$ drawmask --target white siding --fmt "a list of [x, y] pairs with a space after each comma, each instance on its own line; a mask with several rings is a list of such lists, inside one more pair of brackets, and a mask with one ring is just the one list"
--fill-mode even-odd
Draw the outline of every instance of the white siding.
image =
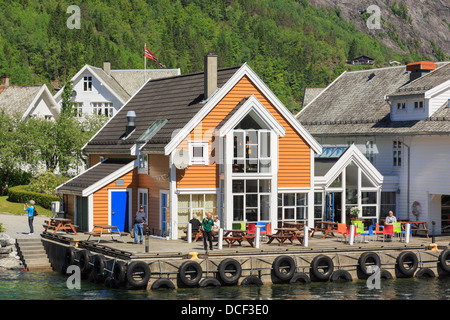
[[450, 98], [450, 89], [446, 89], [448, 90], [445, 90], [438, 95], [430, 99], [430, 107], [431, 115], [446, 103]]

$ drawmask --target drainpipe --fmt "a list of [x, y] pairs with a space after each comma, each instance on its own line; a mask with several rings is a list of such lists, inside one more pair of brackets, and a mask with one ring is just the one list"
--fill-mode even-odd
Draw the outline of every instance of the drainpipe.
[[409, 222], [410, 220], [410, 211], [409, 207], [410, 199], [410, 146], [408, 146], [403, 140], [402, 144], [408, 148], [407, 163], [407, 208], [407, 218]]

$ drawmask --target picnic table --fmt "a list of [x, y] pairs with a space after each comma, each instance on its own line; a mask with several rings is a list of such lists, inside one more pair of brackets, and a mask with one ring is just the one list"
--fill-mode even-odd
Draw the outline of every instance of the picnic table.
[[225, 230], [224, 233], [223, 240], [228, 244], [229, 248], [234, 244], [238, 242], [240, 246], [243, 241], [247, 241], [253, 248], [254, 246], [254, 242], [255, 236], [247, 235], [245, 230]]
[[71, 231], [75, 234], [77, 235], [76, 228], [77, 230], [78, 226], [72, 224], [70, 219], [60, 218], [50, 218], [50, 220], [48, 220], [44, 221], [43, 228], [44, 226], [46, 233], [50, 229], [54, 230], [54, 234], [55, 233], [60, 230], [67, 232]]
[[298, 228], [292, 227], [283, 227], [281, 228], [276, 228], [277, 233], [270, 235], [268, 235], [269, 241], [266, 243], [269, 244], [273, 242], [273, 240], [277, 240], [280, 246], [284, 244], [284, 242], [288, 240], [293, 244], [293, 240], [298, 239], [302, 245], [303, 243], [303, 237], [298, 236], [300, 232]]
[[313, 231], [312, 236], [314, 236], [315, 232], [320, 231], [325, 234], [324, 235], [323, 238], [327, 238], [325, 237], [329, 234], [331, 234], [333, 237], [335, 232], [339, 231], [337, 229], [338, 224], [337, 222], [325, 221], [318, 221], [317, 220], [316, 225]]
[[[91, 236], [97, 236], [99, 237], [98, 242], [99, 243], [102, 237], [109, 236], [111, 236], [114, 241], [114, 237], [120, 237], [123, 243], [124, 242], [125, 243], [124, 239], [122, 238], [122, 234], [117, 226], [107, 225], [94, 225], [94, 227], [93, 231], [89, 232], [85, 232], [85, 234], [89, 235], [87, 241], [89, 241]], [[96, 229], [100, 229], [100, 232], [95, 232], [94, 230]]]
[[428, 233], [429, 229], [426, 226], [426, 222], [422, 221], [400, 221], [402, 228], [402, 230], [405, 230], [405, 225], [407, 224], [411, 224], [411, 231], [415, 233], [413, 234], [416, 235], [418, 231], [424, 231], [428, 239], [429, 237]]
[[300, 229], [304, 228], [305, 224], [300, 222], [289, 221], [285, 221], [284, 223], [283, 221], [283, 227], [292, 227]]

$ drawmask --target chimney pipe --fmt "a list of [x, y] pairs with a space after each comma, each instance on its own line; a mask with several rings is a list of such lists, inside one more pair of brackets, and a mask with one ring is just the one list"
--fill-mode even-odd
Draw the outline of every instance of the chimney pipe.
[[126, 116], [127, 118], [127, 123], [125, 135], [126, 137], [136, 128], [135, 123], [135, 121], [136, 115], [134, 111], [128, 111]]
[[103, 65], [103, 69], [108, 76], [112, 75], [111, 74], [111, 63], [108, 61], [104, 61]]
[[217, 88], [217, 56], [210, 52], [205, 56], [204, 61], [204, 100], [205, 100], [209, 99], [212, 94]]
[[1, 86], [5, 86], [6, 87], [10, 85], [10, 76], [4, 76], [0, 77], [0, 84]]

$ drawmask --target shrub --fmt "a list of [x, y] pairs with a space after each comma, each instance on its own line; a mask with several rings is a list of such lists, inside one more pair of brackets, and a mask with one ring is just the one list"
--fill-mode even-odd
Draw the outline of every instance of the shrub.
[[60, 185], [67, 181], [69, 178], [65, 177], [61, 175], [57, 175], [50, 171], [47, 171], [31, 179], [29, 185], [25, 188], [31, 192], [43, 193], [49, 195], [55, 195], [55, 188]]
[[42, 193], [28, 191], [27, 188], [29, 186], [23, 185], [12, 187], [8, 189], [8, 201], [20, 203], [25, 203], [31, 200], [35, 200], [36, 204], [46, 209], [51, 210], [51, 201], [60, 201], [59, 197], [53, 195], [49, 195]]

